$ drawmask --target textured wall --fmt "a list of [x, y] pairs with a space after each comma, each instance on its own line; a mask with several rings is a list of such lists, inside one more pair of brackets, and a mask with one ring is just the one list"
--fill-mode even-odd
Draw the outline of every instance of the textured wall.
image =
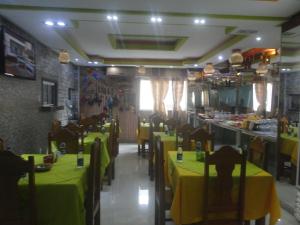
[[[65, 105], [68, 94], [68, 88], [74, 88], [78, 91], [78, 73], [76, 67], [71, 64], [63, 65], [58, 62], [58, 55], [49, 48], [37, 41], [25, 32], [4, 19], [0, 19], [0, 25], [4, 25], [21, 36], [34, 43], [36, 56], [36, 80], [29, 80], [7, 77], [0, 75], [0, 137], [3, 138], [12, 151], [17, 152], [35, 152], [41, 149], [45, 150], [47, 147], [47, 134], [50, 128], [52, 120], [55, 118], [65, 123], [67, 122], [67, 111]], [[38, 110], [41, 105], [41, 78], [51, 79], [58, 82], [58, 105], [63, 105], [66, 109], [54, 112], [42, 112]]]

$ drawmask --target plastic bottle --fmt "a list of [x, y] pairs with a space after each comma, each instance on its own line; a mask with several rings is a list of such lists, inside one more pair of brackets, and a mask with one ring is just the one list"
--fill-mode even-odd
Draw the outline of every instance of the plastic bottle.
[[177, 152], [177, 162], [182, 162], [183, 160], [183, 151], [182, 147], [178, 147]]
[[83, 150], [81, 146], [80, 148], [77, 155], [77, 167], [80, 168], [84, 166], [84, 163]]

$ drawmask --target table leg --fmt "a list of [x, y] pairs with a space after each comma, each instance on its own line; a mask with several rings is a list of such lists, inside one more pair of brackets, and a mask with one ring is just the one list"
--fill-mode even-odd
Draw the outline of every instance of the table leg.
[[265, 225], [265, 217], [261, 217], [263, 218], [258, 219], [255, 221], [255, 225]]

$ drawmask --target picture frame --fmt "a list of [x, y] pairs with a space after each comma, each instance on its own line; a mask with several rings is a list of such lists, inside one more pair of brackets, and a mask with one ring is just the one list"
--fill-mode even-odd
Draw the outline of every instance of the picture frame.
[[0, 71], [1, 75], [13, 77], [18, 78], [34, 80], [36, 79], [36, 72], [35, 47], [33, 43], [17, 34], [6, 27], [2, 25], [1, 30], [1, 40], [0, 55], [1, 53]]

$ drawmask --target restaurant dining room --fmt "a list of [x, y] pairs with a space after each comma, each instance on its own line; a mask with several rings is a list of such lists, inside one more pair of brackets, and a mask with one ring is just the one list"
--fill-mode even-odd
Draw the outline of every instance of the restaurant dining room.
[[300, 0], [118, 0], [55, 0], [49, 1], [27, 0], [0, 0], [0, 225], [300, 225], [300, 101]]

